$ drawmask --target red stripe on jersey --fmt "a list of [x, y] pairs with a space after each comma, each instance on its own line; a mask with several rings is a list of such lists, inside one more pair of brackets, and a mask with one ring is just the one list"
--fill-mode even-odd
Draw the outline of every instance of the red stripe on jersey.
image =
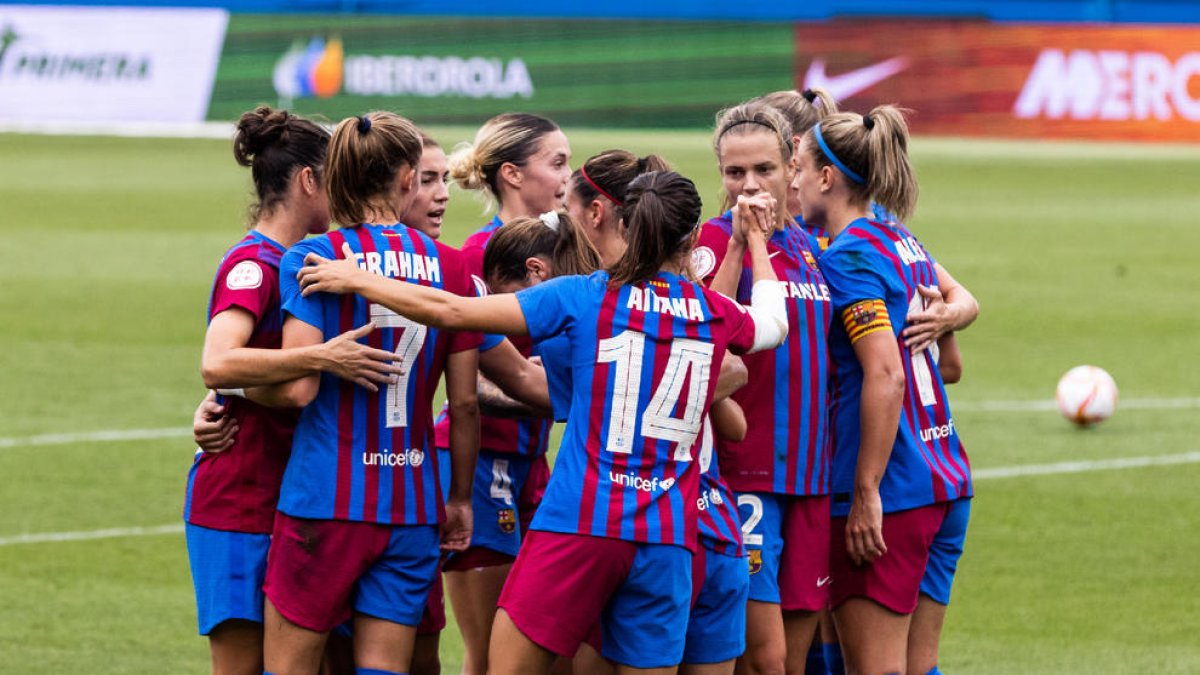
[[[609, 493], [608, 514], [608, 531], [610, 536], [620, 536], [620, 531], [626, 490], [619, 490]], [[618, 475], [628, 473], [633, 457], [632, 453], [636, 447], [642, 453], [637, 466], [638, 471], [645, 467], [646, 449], [649, 439], [645, 439], [646, 442], [639, 444], [635, 441], [631, 443], [630, 454], [614, 453], [613, 461], [618, 466], [616, 470]], [[647, 530], [645, 516], [639, 518], [636, 514], [644, 513], [643, 508], [648, 500], [643, 500], [641, 490], [633, 490], [637, 511], [633, 519], [634, 539], [638, 541], [646, 541]], [[645, 333], [646, 314], [638, 310], [625, 308], [626, 330]], [[637, 403], [635, 400], [633, 411], [637, 411]], [[609, 332], [615, 331], [617, 326], [612, 326]], [[642, 283], [643, 288], [648, 287], [648, 284]], [[620, 291], [612, 293], [619, 296]], [[655, 365], [659, 364], [656, 358]]]
[[[351, 495], [352, 475], [354, 421], [353, 417], [355, 394], [353, 383], [339, 379], [338, 430], [337, 436], [338, 454], [335, 499], [334, 519], [350, 519], [349, 509]], [[343, 333], [353, 329], [355, 295], [342, 295], [340, 301], [339, 332]], [[343, 231], [329, 232], [335, 259], [344, 259], [342, 248], [345, 240]]]
[[[607, 402], [607, 377], [594, 372], [591, 399], [594, 403], [589, 415], [589, 427], [586, 446], [587, 456], [580, 505], [579, 532], [586, 533], [594, 532], [593, 524], [595, 512], [599, 477], [599, 455], [605, 450], [600, 445], [599, 439], [604, 431], [602, 427], [606, 411], [595, 402]], [[598, 319], [598, 335], [612, 332], [612, 322], [620, 293], [616, 291], [608, 291], [604, 297]], [[599, 346], [597, 342], [593, 363], [598, 361]]]
[[[807, 483], [811, 481], [815, 467], [815, 460], [818, 455], [817, 440], [820, 435], [820, 415], [826, 411], [821, 404], [820, 391], [818, 384], [819, 377], [808, 377], [808, 397], [810, 402], [808, 413], [809, 420], [808, 427], [811, 431], [808, 436], [804, 475], [800, 478]], [[815, 303], [805, 303], [807, 326], [807, 344], [814, 346], [808, 350], [808, 373], [818, 373], [820, 366], [818, 362], [821, 344], [827, 342], [828, 338], [824, 331], [817, 333], [818, 327], [827, 325], [822, 321], [818, 321]], [[823, 484], [819, 482], [814, 486], [819, 489]], [[810, 488], [806, 484], [805, 493]]]
[[[431, 404], [429, 398], [419, 394], [428, 390], [424, 385], [426, 362], [424, 358], [426, 345], [423, 344], [416, 363], [412, 364], [414, 385], [413, 391], [417, 393], [410, 407], [412, 417], [409, 421], [409, 437], [413, 447], [417, 447], [417, 440], [427, 440], [412, 438], [411, 431], [412, 426], [428, 431], [432, 413], [426, 407]], [[420, 468], [407, 463], [402, 472], [414, 474], [414, 506], [418, 513], [426, 513], [426, 499], [424, 482], [420, 477]], [[409, 229], [406, 233], [412, 243], [414, 256], [425, 256], [427, 252], [424, 240], [416, 230]], [[439, 267], [441, 271], [441, 285], [444, 289], [448, 288], [445, 268], [441, 266], [440, 255], [439, 260]], [[434, 284], [427, 273], [425, 280], [417, 280], [418, 285], [432, 287]], [[436, 456], [436, 451], [426, 443], [422, 443], [422, 452]], [[406, 503], [402, 493], [393, 499], [393, 505]], [[438, 520], [442, 519], [443, 507], [439, 502], [438, 509]], [[439, 343], [445, 344], [448, 340], [439, 337]], [[429, 332], [426, 332], [426, 341], [430, 340]], [[437, 363], [445, 363], [444, 356]], [[394, 438], [400, 430], [393, 431]]]
[[[364, 462], [363, 499], [363, 509], [362, 518], [364, 522], [378, 522], [379, 489], [380, 473], [383, 469], [380, 463], [369, 465]], [[366, 423], [362, 425], [365, 432], [365, 448], [369, 451], [377, 451], [381, 448], [379, 442], [380, 396], [378, 392], [366, 394]], [[379, 254], [371, 233], [364, 228], [355, 228], [362, 254], [373, 253]], [[382, 334], [383, 330], [374, 330], [367, 336], [369, 346], [379, 349], [384, 349]], [[368, 317], [370, 312], [368, 305]]]
[[[665, 378], [667, 365], [669, 361], [673, 339], [675, 317], [667, 312], [659, 312], [658, 317], [658, 334], [661, 338], [653, 343], [655, 351], [653, 375], [651, 379], [651, 383], [661, 383]], [[665, 454], [668, 460], [664, 465], [664, 479], [668, 478], [667, 472], [673, 468], [674, 449], [671, 442], [659, 439], [652, 442], [647, 438], [643, 446], [639, 469], [652, 469], [657, 462], [657, 457], [660, 452]], [[639, 490], [635, 490], [639, 513], [644, 513], [643, 517], [635, 519], [635, 538], [639, 541], [647, 541], [649, 522], [651, 515], [648, 507], [652, 498], [652, 493], [644, 493]], [[664, 495], [656, 504], [661, 539], [669, 541], [674, 539], [674, 530], [670, 495]], [[679, 416], [680, 401], [676, 401], [670, 415]], [[685, 380], [683, 392], [688, 391]], [[670, 289], [666, 289], [665, 295], [670, 295]], [[660, 339], [664, 336], [668, 339], [664, 342]], [[647, 283], [647, 290], [653, 288]], [[688, 377], [692, 375], [689, 368]], [[673, 471], [670, 479], [675, 477]]]

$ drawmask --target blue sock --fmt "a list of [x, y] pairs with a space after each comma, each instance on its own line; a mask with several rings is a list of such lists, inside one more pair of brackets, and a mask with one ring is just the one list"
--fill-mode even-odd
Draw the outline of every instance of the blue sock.
[[822, 648], [827, 671], [829, 675], [845, 675], [845, 668], [843, 656], [839, 643], [833, 642], [831, 643], [822, 643]]
[[355, 668], [355, 675], [409, 675], [406, 673], [397, 673], [397, 672], [379, 669], [367, 668]]
[[935, 665], [932, 669], [927, 672], [926, 675], [942, 675], [942, 674], [938, 667]]

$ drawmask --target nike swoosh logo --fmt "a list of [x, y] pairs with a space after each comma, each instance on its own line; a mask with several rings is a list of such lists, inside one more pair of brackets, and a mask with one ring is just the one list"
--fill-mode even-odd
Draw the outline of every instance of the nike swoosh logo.
[[910, 62], [908, 58], [903, 56], [892, 58], [872, 65], [835, 76], [829, 76], [826, 72], [826, 61], [819, 57], [813, 60], [805, 74], [805, 88], [822, 88], [829, 92], [836, 101], [840, 102], [857, 94], [893, 76], [906, 69]]
[[817, 587], [820, 588], [830, 583], [832, 578], [828, 576], [817, 580]]
[[768, 255], [768, 259], [770, 259], [781, 253], [781, 251], [776, 251], [774, 252], [773, 252]]

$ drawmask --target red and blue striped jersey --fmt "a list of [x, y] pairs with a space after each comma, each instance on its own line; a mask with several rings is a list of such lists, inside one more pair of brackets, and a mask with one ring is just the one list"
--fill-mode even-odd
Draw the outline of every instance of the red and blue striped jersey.
[[835, 238], [819, 261], [832, 291], [834, 306], [843, 320], [834, 321], [830, 341], [835, 369], [832, 412], [834, 445], [832, 513], [839, 517], [849, 513], [860, 441], [860, 414], [863, 371], [852, 347], [851, 331], [862, 334], [885, 327], [884, 314], [888, 317], [905, 372], [905, 391], [897, 435], [880, 489], [884, 512], [894, 512], [973, 495], [969, 462], [956, 431], [936, 360], [936, 349], [912, 355], [900, 337], [907, 315], [924, 307], [917, 285], [938, 286], [933, 258], [907, 229], [897, 223], [882, 223], [859, 218]]
[[726, 349], [742, 354], [753, 345], [754, 322], [739, 304], [674, 274], [660, 273], [638, 284], [610, 288], [606, 271], [586, 277], [560, 277], [516, 293], [533, 341], [542, 342], [564, 334], [569, 341], [572, 391], [569, 406], [568, 420], [550, 484], [532, 525], [533, 529], [683, 546], [694, 550], [698, 534], [699, 471], [693, 469], [703, 417], [711, 403], [718, 370]]
[[[804, 220], [802, 216], [798, 215], [794, 217], [797, 224], [809, 234], [816, 239], [819, 245], [819, 250], [824, 251], [829, 246], [829, 238], [823, 226], [807, 223]], [[870, 206], [873, 215], [872, 219], [878, 222], [885, 223], [896, 223], [900, 220], [886, 208], [876, 203], [872, 202]]]
[[[227, 414], [240, 426], [233, 447], [218, 454], [198, 453], [189, 474], [184, 510], [186, 522], [214, 529], [251, 533], [271, 533], [276, 505], [298, 415], [296, 411], [272, 409], [235, 396], [223, 402], [227, 407]], [[284, 250], [282, 246], [257, 231], [251, 231], [224, 255], [214, 279], [208, 310], [208, 319], [233, 308], [248, 312], [256, 322], [246, 347], [278, 349], [281, 345], [279, 266]]]
[[716, 553], [740, 557], [744, 556], [740, 519], [735, 496], [720, 474], [718, 457], [715, 452], [715, 439], [711, 422], [706, 415], [702, 433], [699, 455], [700, 481], [700, 495], [697, 501], [699, 540], [702, 546]]
[[326, 340], [371, 321], [378, 327], [366, 339], [368, 345], [397, 353], [397, 362], [408, 368], [398, 381], [373, 392], [322, 373], [318, 397], [302, 411], [282, 488], [278, 510], [296, 517], [358, 521], [397, 525], [433, 524], [443, 517], [443, 496], [440, 491], [433, 434], [432, 401], [449, 353], [478, 348], [478, 334], [453, 333], [423, 326], [358, 296], [319, 293], [302, 297], [295, 275], [310, 251], [327, 258], [343, 258], [342, 243], [349, 243], [361, 268], [389, 279], [443, 289], [464, 296], [471, 294], [471, 282], [459, 253], [402, 224], [391, 226], [361, 225], [309, 239], [287, 250], [281, 268], [283, 312], [321, 330]]
[[[504, 418], [480, 415], [480, 447], [494, 452], [537, 457], [547, 451], [551, 421], [534, 418]], [[468, 269], [478, 287], [483, 287], [483, 256], [487, 243], [491, 237], [503, 224], [497, 215], [489, 223], [466, 239], [461, 250]], [[437, 447], [449, 447], [449, 410], [445, 407], [437, 420]], [[529, 338], [515, 336], [508, 338], [522, 355], [528, 358], [534, 353]], [[484, 351], [495, 346], [499, 340], [497, 336], [485, 336]]]
[[[798, 227], [789, 227], [772, 234], [767, 247], [771, 263], [787, 298], [789, 330], [785, 343], [776, 349], [749, 355], [743, 360], [750, 374], [747, 384], [732, 395], [747, 416], [748, 434], [742, 442], [717, 441], [717, 450], [725, 480], [735, 491], [801, 495], [823, 495], [829, 493], [829, 374], [828, 331], [834, 313], [828, 288], [816, 262], [819, 250], [816, 242]], [[698, 277], [710, 284], [726, 253], [732, 232], [732, 221], [727, 214], [705, 223], [693, 255], [693, 267]], [[750, 260], [747, 253], [739, 280], [737, 300], [748, 305], [752, 288]]]

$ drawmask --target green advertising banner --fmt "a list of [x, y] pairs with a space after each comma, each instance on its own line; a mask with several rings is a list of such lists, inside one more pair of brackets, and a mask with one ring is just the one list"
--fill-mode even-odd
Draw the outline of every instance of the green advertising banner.
[[421, 123], [474, 124], [500, 112], [520, 110], [546, 115], [565, 125], [607, 127], [709, 127], [718, 108], [767, 92], [793, 86], [793, 29], [789, 24], [514, 19], [232, 15], [208, 114], [210, 120], [231, 120], [260, 102], [286, 106], [300, 113], [320, 114], [334, 120], [373, 109], [392, 109]]

